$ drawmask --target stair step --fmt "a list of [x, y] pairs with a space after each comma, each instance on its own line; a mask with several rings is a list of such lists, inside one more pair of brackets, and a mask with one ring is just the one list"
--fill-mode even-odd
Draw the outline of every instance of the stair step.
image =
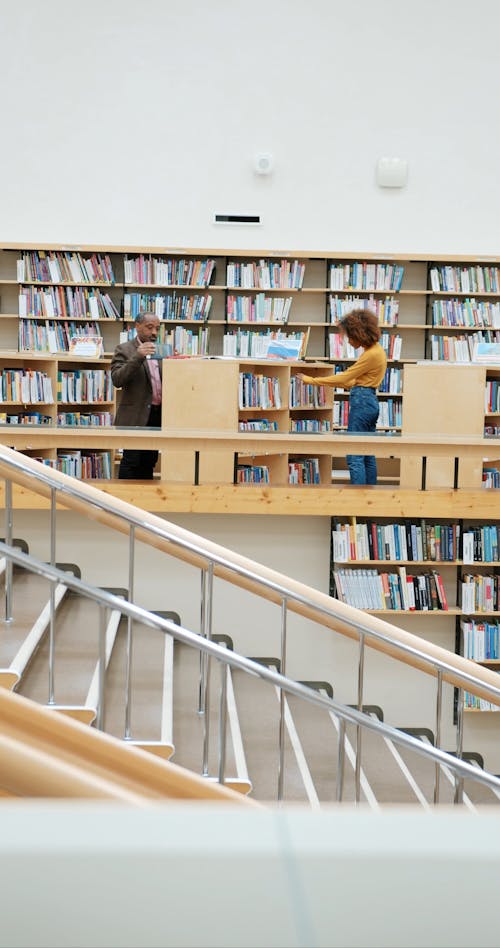
[[[247, 674], [234, 668], [232, 674], [236, 702], [250, 779], [253, 786], [252, 797], [262, 801], [276, 801], [278, 797], [279, 751], [279, 722], [280, 712], [279, 691], [275, 686]], [[286, 802], [306, 802], [308, 798], [304, 777], [301, 771], [288, 729], [285, 733], [285, 770], [284, 775]], [[259, 659], [264, 664], [271, 664], [275, 669], [279, 663], [277, 659]]]
[[[229, 788], [244, 795], [249, 795], [253, 788], [252, 782], [249, 780], [234, 778], [225, 778], [224, 785]], [[217, 778], [212, 777], [205, 778], [211, 782], [218, 782]]]
[[[434, 800], [436, 773], [435, 764], [417, 754], [413, 754], [405, 748], [400, 748], [401, 755], [430, 802]], [[475, 781], [466, 779], [464, 783], [464, 803], [470, 810], [479, 805], [498, 805], [499, 798], [492, 789]], [[439, 802], [444, 805], [452, 805], [455, 797], [455, 778], [453, 773], [448, 767], [440, 767]], [[434, 744], [433, 735], [428, 729], [406, 728], [404, 730], [419, 736], [425, 743]], [[463, 759], [478, 766], [479, 755], [465, 751], [463, 755]]]
[[91, 725], [95, 719], [95, 712], [84, 706], [78, 706], [50, 704], [46, 704], [45, 706], [55, 711], [77, 720], [85, 724]]
[[[100, 613], [97, 604], [68, 590], [57, 610], [54, 637], [54, 700], [57, 705], [85, 707], [88, 690], [99, 654]], [[42, 704], [48, 703], [49, 636], [44, 635], [24, 672], [17, 689], [20, 693]]]
[[[200, 661], [200, 653], [194, 648], [175, 642], [173, 654], [174, 660], [173, 690], [175, 711], [174, 724], [175, 763], [199, 773], [203, 772], [204, 715], [199, 713]], [[208, 779], [216, 779], [218, 775], [219, 751], [219, 698], [221, 682], [221, 673], [217, 662], [210, 661], [210, 685]], [[225, 783], [246, 793], [251, 790], [252, 784], [246, 773], [238, 773], [235, 749], [231, 738], [236, 725], [231, 723], [229, 710], [232, 685], [229, 681], [227, 690], [229, 723], [226, 736]]]
[[139, 742], [172, 745], [171, 733], [165, 734], [163, 725], [164, 682], [166, 659], [171, 638], [148, 626], [135, 622], [131, 625], [131, 671], [132, 699], [130, 709], [130, 734], [126, 735], [126, 685], [128, 642], [128, 620], [123, 616], [119, 623], [108, 667], [106, 682], [104, 727], [106, 731], [118, 737]]
[[[400, 749], [396, 745], [370, 730], [363, 729], [361, 737], [361, 757], [362, 767], [378, 805], [391, 804], [420, 804], [425, 806], [429, 801], [425, 794], [407, 766]], [[348, 724], [346, 728], [346, 736], [356, 749], [357, 730], [355, 725]]]
[[156, 741], [139, 741], [127, 739], [126, 743], [134, 746], [153, 754], [166, 760], [170, 759], [170, 758], [174, 752], [174, 748], [173, 744], [167, 744]]
[[[0, 666], [4, 671], [8, 671], [17, 654], [24, 644], [34, 625], [38, 622], [50, 599], [50, 586], [45, 578], [36, 574], [15, 568], [13, 572], [12, 607], [13, 617], [9, 622], [4, 618], [0, 620]], [[5, 595], [4, 574], [0, 586], [0, 595]], [[16, 672], [18, 678], [20, 673]]]

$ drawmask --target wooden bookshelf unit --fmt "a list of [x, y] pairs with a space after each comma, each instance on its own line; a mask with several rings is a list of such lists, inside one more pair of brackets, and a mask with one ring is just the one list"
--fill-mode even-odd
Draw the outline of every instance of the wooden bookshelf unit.
[[[388, 371], [379, 391], [380, 414], [378, 426], [380, 436], [425, 431], [488, 431], [493, 446], [482, 466], [476, 461], [461, 464], [460, 486], [500, 485], [494, 443], [500, 432], [499, 367], [469, 365], [476, 342], [500, 342], [500, 259], [365, 253], [111, 246], [70, 246], [3, 243], [0, 249], [0, 368], [13, 360], [17, 366], [47, 372], [55, 385], [72, 335], [91, 331], [100, 334], [108, 361], [116, 344], [132, 330], [134, 314], [142, 308], [157, 312], [161, 319], [161, 340], [173, 356], [220, 356], [233, 351], [234, 366], [206, 367], [204, 360], [194, 360], [192, 369], [178, 370], [199, 379], [183, 400], [168, 388], [163, 428], [199, 427], [204, 431], [259, 430], [259, 419], [266, 421], [269, 449], [264, 455], [230, 458], [200, 456], [196, 481], [224, 485], [236, 482], [287, 485], [292, 477], [302, 487], [331, 485], [331, 460], [335, 484], [349, 483], [343, 458], [307, 458], [302, 451], [285, 455], [273, 443], [274, 434], [346, 430], [349, 394], [337, 391], [324, 405], [295, 403], [284, 390], [280, 407], [234, 404], [235, 373], [241, 375], [243, 360], [249, 360], [248, 373], [259, 374], [260, 352], [271, 334], [304, 338], [308, 373], [320, 374], [322, 367], [344, 366], [355, 358], [339, 337], [338, 321], [349, 308], [370, 306], [378, 315], [388, 360]], [[417, 460], [393, 460], [388, 440], [387, 456], [379, 464], [380, 484], [419, 487], [423, 468]], [[192, 484], [193, 460], [181, 448], [164, 455], [157, 471], [161, 481]], [[427, 487], [453, 485], [451, 467], [440, 460], [428, 465]], [[289, 388], [294, 366], [266, 364], [261, 373], [275, 372], [281, 389]], [[479, 405], [481, 393], [474, 380], [485, 375], [492, 397], [488, 408]], [[55, 404], [44, 408], [47, 430], [58, 421]], [[435, 390], [413, 379], [428, 372], [437, 380]], [[98, 410], [100, 424], [114, 408], [112, 399]], [[468, 381], [453, 395], [453, 371]], [[8, 406], [11, 415], [26, 415], [24, 403]], [[202, 380], [219, 376], [213, 390], [208, 391]], [[81, 404], [79, 411], [90, 416], [95, 406]], [[167, 378], [178, 371], [165, 362]], [[75, 372], [85, 361], [73, 359]], [[73, 406], [65, 406], [67, 423]]]

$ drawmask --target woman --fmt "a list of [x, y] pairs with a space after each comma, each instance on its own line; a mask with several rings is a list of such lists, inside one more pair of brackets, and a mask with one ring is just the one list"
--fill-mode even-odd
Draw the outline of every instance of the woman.
[[[349, 313], [339, 321], [339, 330], [354, 348], [362, 347], [363, 351], [354, 364], [344, 371], [333, 375], [312, 377], [300, 373], [298, 377], [308, 384], [328, 386], [350, 389], [348, 425], [348, 432], [375, 432], [379, 411], [379, 406], [376, 391], [386, 372], [387, 358], [384, 350], [379, 342], [380, 332], [377, 316], [369, 310], [357, 309]], [[351, 484], [370, 485], [376, 484], [377, 478], [376, 460], [374, 456], [354, 455], [346, 455]]]

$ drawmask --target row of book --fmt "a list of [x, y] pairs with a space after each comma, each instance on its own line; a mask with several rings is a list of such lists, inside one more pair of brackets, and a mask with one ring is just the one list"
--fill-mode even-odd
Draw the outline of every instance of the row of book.
[[432, 326], [482, 327], [495, 329], [500, 328], [500, 303], [494, 303], [487, 301], [478, 301], [473, 298], [462, 300], [434, 300], [432, 306]]
[[[358, 521], [356, 517], [351, 517], [349, 521], [335, 521], [332, 527], [332, 555], [335, 562], [382, 560], [393, 561], [415, 561], [454, 562], [460, 558], [462, 526], [457, 522], [442, 524], [425, 520], [383, 523], [372, 520]], [[468, 541], [471, 536], [471, 531], [466, 531]]]
[[[376, 425], [376, 429], [379, 430], [390, 428], [401, 428], [402, 424], [402, 407], [401, 402], [389, 398], [386, 400], [379, 400], [379, 414]], [[333, 420], [334, 426], [342, 428], [347, 428], [349, 419], [349, 403], [346, 399], [345, 401], [335, 400], [333, 407]]]
[[340, 297], [336, 295], [331, 294], [329, 298], [330, 319], [332, 323], [336, 323], [354, 309], [367, 309], [374, 313], [377, 317], [380, 325], [389, 326], [396, 326], [398, 322], [399, 310], [399, 301], [391, 297], [386, 297], [385, 299], [375, 298], [374, 296], [362, 297], [349, 295]]
[[262, 259], [257, 262], [228, 262], [226, 272], [227, 286], [231, 288], [241, 288], [250, 289], [254, 288], [267, 289], [298, 289], [302, 288], [305, 271], [305, 265], [298, 260], [291, 261], [284, 259], [278, 262]]
[[333, 290], [384, 290], [400, 291], [404, 274], [404, 267], [387, 263], [371, 263], [367, 261], [342, 264], [331, 264], [329, 275], [329, 287]]
[[[113, 415], [109, 412], [93, 412], [89, 413], [79, 412], [58, 412], [56, 419], [57, 426], [72, 427], [79, 426], [83, 427], [96, 426], [110, 426], [113, 422]], [[53, 425], [53, 420], [51, 416], [35, 411], [21, 412], [16, 414], [0, 412], [0, 425], [28, 425], [32, 426], [49, 425]]]
[[493, 379], [487, 379], [485, 390], [485, 412], [489, 413], [500, 412], [500, 384], [499, 380]]
[[479, 697], [468, 692], [464, 692], [464, 706], [465, 710], [470, 710], [486, 712], [495, 712], [500, 711], [500, 706], [495, 705], [485, 699]]
[[401, 358], [402, 350], [402, 337], [398, 334], [391, 334], [386, 332], [382, 332], [379, 341], [386, 354], [387, 358], [393, 360], [398, 360]]
[[46, 373], [31, 369], [18, 368], [14, 369], [5, 368], [0, 371], [0, 402], [19, 402], [27, 404], [46, 403], [54, 403], [53, 391], [51, 378]]
[[320, 479], [319, 458], [301, 458], [303, 459], [288, 462], [288, 482], [290, 485], [313, 484], [320, 484]]
[[51, 425], [53, 422], [51, 416], [35, 411], [22, 411], [18, 413], [14, 413], [0, 412], [0, 425]]
[[500, 343], [500, 330], [487, 330], [480, 332], [474, 332], [467, 336], [450, 336], [433, 334], [429, 337], [431, 360], [436, 361], [444, 361], [468, 363], [475, 360], [475, 351], [478, 344], [489, 343]]
[[406, 567], [399, 567], [397, 572], [379, 572], [374, 569], [362, 569], [334, 568], [333, 575], [336, 598], [345, 603], [360, 609], [377, 610], [430, 611], [448, 610], [448, 603], [441, 575], [434, 570], [414, 575], [406, 574]]
[[270, 483], [269, 469], [267, 466], [256, 465], [238, 464], [236, 472], [236, 484], [259, 484], [263, 483], [268, 484]]
[[464, 564], [485, 562], [483, 563], [499, 562], [500, 550], [500, 524], [491, 523], [473, 527], [469, 527], [463, 531], [462, 548], [462, 557]]
[[464, 620], [460, 623], [462, 635], [463, 651], [464, 657], [480, 662], [500, 659], [500, 654], [499, 625], [498, 621], [490, 621], [470, 619]]
[[47, 282], [52, 283], [71, 282], [79, 284], [84, 283], [96, 284], [101, 283], [113, 284], [115, 280], [111, 259], [108, 254], [93, 253], [87, 257], [78, 252], [64, 251], [49, 251], [35, 250], [25, 252], [22, 257], [17, 260], [17, 279], [19, 283], [32, 282]]
[[160, 328], [158, 340], [159, 344], [163, 347], [163, 354], [165, 357], [180, 356], [187, 356], [208, 355], [208, 348], [209, 334], [207, 329], [200, 326], [198, 330], [186, 329], [180, 325], [168, 330], [163, 324]]
[[482, 475], [482, 487], [486, 489], [495, 489], [500, 487], [500, 471], [497, 467], [483, 466]]
[[120, 313], [108, 293], [102, 293], [98, 288], [74, 287], [62, 286], [38, 288], [33, 285], [20, 289], [18, 305], [20, 317], [78, 319], [120, 319]]
[[112, 463], [110, 451], [94, 452], [77, 451], [60, 451], [56, 458], [37, 457], [34, 459], [47, 466], [79, 479], [110, 479], [112, 475]]
[[[390, 365], [386, 370], [385, 374], [378, 388], [379, 393], [394, 395], [402, 395], [403, 391], [403, 370]], [[332, 370], [334, 375], [344, 371], [347, 366], [341, 363], [337, 363]], [[336, 390], [341, 392], [341, 389]], [[344, 355], [342, 358], [346, 358]]]
[[66, 320], [58, 322], [54, 320], [46, 320], [42, 322], [25, 319], [20, 319], [18, 330], [18, 344], [20, 352], [29, 351], [53, 353], [70, 351], [72, 338], [97, 337], [102, 339], [99, 324], [94, 322], [79, 323]]
[[327, 407], [327, 399], [325, 386], [317, 386], [303, 381], [293, 374], [290, 379], [290, 383], [289, 404], [290, 408], [311, 408], [322, 409]]
[[430, 267], [430, 279], [431, 289], [436, 292], [462, 292], [466, 293], [475, 292], [491, 292], [498, 293], [500, 289], [499, 271], [497, 267], [487, 266], [453, 266], [446, 265]]
[[242, 432], [276, 432], [279, 430], [277, 421], [261, 418], [255, 419], [241, 419], [238, 424], [238, 430]]
[[467, 573], [462, 576], [460, 585], [461, 589], [461, 606], [463, 612], [477, 613], [480, 612], [494, 612], [499, 611], [499, 591], [500, 575], [473, 574]]
[[308, 333], [301, 332], [285, 333], [276, 330], [262, 331], [247, 331], [239, 329], [231, 332], [224, 333], [223, 340], [223, 355], [227, 357], [264, 359], [269, 358], [286, 358], [296, 360], [303, 357], [307, 345]]
[[215, 271], [215, 259], [207, 259], [162, 258], [150, 255], [141, 254], [134, 258], [126, 256], [124, 262], [124, 284], [130, 284], [172, 286], [185, 286], [208, 287]]
[[212, 304], [212, 297], [208, 294], [198, 295], [179, 295], [174, 291], [171, 295], [131, 293], [124, 293], [124, 319], [135, 319], [140, 312], [152, 313], [164, 320], [208, 320]]
[[[356, 359], [363, 352], [362, 348], [355, 348], [347, 341], [346, 337], [339, 333], [329, 333], [329, 356], [331, 360], [342, 359]], [[387, 358], [396, 361], [401, 358], [402, 350], [402, 337], [398, 334], [391, 334], [386, 332], [382, 332], [379, 341], [386, 354]]]
[[279, 409], [282, 407], [280, 384], [278, 378], [259, 374], [243, 372], [239, 374], [238, 399], [239, 408], [244, 409], [248, 408]]
[[316, 419], [310, 418], [300, 419], [290, 418], [289, 425], [289, 429], [290, 433], [312, 433], [316, 434], [325, 433], [329, 433], [332, 429], [332, 425], [330, 421], [325, 419]]
[[292, 297], [266, 297], [263, 292], [253, 297], [228, 295], [226, 312], [228, 322], [273, 322], [286, 323], [288, 320], [292, 301]]
[[65, 403], [90, 403], [113, 402], [114, 390], [110, 370], [96, 369], [79, 369], [69, 371], [59, 370], [57, 384], [57, 401]]
[[403, 370], [399, 368], [392, 367], [387, 368], [383, 379], [379, 386], [378, 393], [391, 394], [402, 394], [403, 388]]
[[98, 427], [109, 426], [113, 424], [113, 415], [110, 411], [96, 412], [58, 412], [57, 417], [57, 425], [67, 427]]

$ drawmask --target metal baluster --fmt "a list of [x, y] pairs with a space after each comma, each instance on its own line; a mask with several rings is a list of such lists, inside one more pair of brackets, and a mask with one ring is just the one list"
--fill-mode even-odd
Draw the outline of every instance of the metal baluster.
[[[5, 483], [5, 528], [6, 544], [12, 546], [13, 520], [12, 493], [12, 481], [6, 478]], [[8, 557], [6, 562], [5, 583], [5, 618], [6, 622], [11, 622], [13, 617], [12, 614], [12, 601], [13, 567], [12, 560]]]
[[[200, 667], [199, 672], [199, 686], [198, 713], [203, 714], [205, 710], [204, 705], [204, 692], [206, 676], [206, 654], [200, 651], [199, 658]], [[201, 572], [201, 592], [200, 615], [200, 634], [203, 635], [205, 627], [206, 603], [207, 590], [206, 589], [206, 579], [207, 575], [204, 569]]]
[[[284, 787], [284, 768], [285, 746], [285, 692], [280, 688], [280, 708], [279, 731], [279, 759], [278, 782], [278, 800], [280, 803], [283, 799]], [[283, 597], [281, 605], [281, 648], [280, 671], [282, 675], [286, 675], [286, 659], [287, 637], [287, 599]]]
[[[357, 702], [358, 711], [362, 711], [363, 703], [363, 688], [364, 666], [365, 642], [365, 634], [361, 630], [359, 641], [358, 681], [358, 704]], [[355, 799], [356, 803], [360, 803], [360, 783], [361, 761], [362, 739], [362, 731], [361, 727], [358, 723], [356, 737], [356, 754], [355, 777]]]
[[98, 677], [98, 697], [97, 720], [97, 728], [101, 730], [104, 728], [104, 712], [105, 690], [106, 658], [106, 608], [103, 604], [99, 604], [99, 644]]
[[[129, 614], [127, 624], [126, 676], [125, 717], [125, 739], [131, 739], [131, 719], [132, 697], [132, 680], [133, 636], [133, 619]], [[134, 599], [134, 568], [135, 546], [135, 526], [131, 524], [129, 538], [129, 569], [128, 578], [129, 600], [132, 603]]]
[[[435, 746], [440, 749], [441, 746], [441, 727], [442, 705], [442, 669], [438, 669], [437, 676], [436, 716], [436, 727]], [[440, 780], [441, 768], [439, 763], [435, 763], [435, 770], [434, 804], [438, 804], [440, 795]]]
[[225, 662], [220, 661], [221, 675], [221, 685], [219, 715], [219, 768], [218, 779], [219, 783], [224, 784], [225, 773], [226, 751], [227, 719], [227, 678], [229, 670]]
[[346, 723], [344, 718], [341, 718], [339, 724], [338, 764], [337, 765], [336, 796], [337, 802], [342, 802], [343, 797], [345, 762], [345, 741]]
[[[211, 663], [210, 656], [206, 655], [205, 658], [203, 688], [203, 695], [201, 704], [203, 708], [204, 720], [204, 729], [203, 750], [202, 773], [204, 776], [208, 776], [209, 770], [208, 766], [209, 748], [210, 685], [210, 671]], [[213, 586], [213, 575], [214, 567], [212, 561], [208, 566], [206, 579], [204, 621], [203, 634], [206, 639], [211, 640], [212, 634], [212, 608]]]
[[[463, 751], [463, 725], [464, 703], [464, 693], [463, 688], [459, 687], [457, 697], [457, 741], [456, 752], [457, 758], [462, 759]], [[463, 796], [464, 782], [463, 778], [457, 772], [455, 775], [455, 790], [454, 803], [459, 804], [463, 803]]]
[[[55, 676], [55, 601], [56, 581], [50, 579], [50, 611], [49, 634], [49, 663], [48, 704], [55, 704], [55, 690], [54, 686]], [[50, 533], [50, 562], [51, 566], [55, 566], [56, 556], [56, 489], [51, 487]]]

